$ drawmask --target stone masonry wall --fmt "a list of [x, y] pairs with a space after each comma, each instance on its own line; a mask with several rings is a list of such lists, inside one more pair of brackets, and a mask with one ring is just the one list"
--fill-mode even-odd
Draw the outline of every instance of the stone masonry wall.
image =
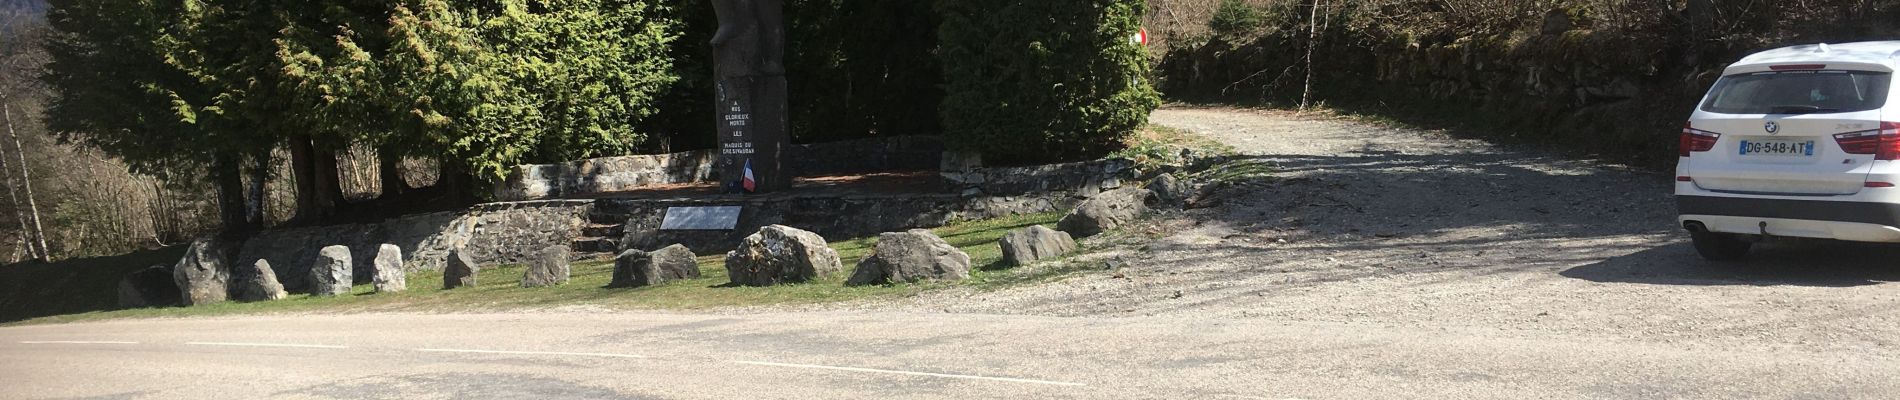
[[[557, 198], [587, 197], [596, 194], [624, 191], [652, 185], [701, 182], [715, 179], [713, 167], [717, 154], [711, 150], [655, 155], [642, 155], [600, 158], [556, 164], [516, 166], [503, 183], [496, 187], [494, 194], [499, 201], [521, 201]], [[937, 167], [944, 147], [941, 138], [933, 136], [898, 136], [825, 143], [787, 146], [783, 157], [787, 172], [797, 176], [819, 176], [891, 171], [931, 170]]]
[[590, 159], [558, 164], [528, 165], [516, 166], [505, 181], [496, 187], [495, 196], [500, 201], [520, 201], [578, 196], [596, 193], [623, 191], [650, 185], [698, 182], [713, 179], [713, 165], [717, 154], [710, 150], [657, 155], [641, 155]]
[[395, 244], [402, 249], [407, 270], [441, 270], [450, 249], [461, 244], [475, 261], [482, 264], [517, 264], [529, 261], [532, 250], [552, 245], [567, 245], [578, 235], [592, 206], [588, 201], [541, 201], [483, 204], [461, 213], [435, 213], [407, 216], [378, 223], [296, 228], [267, 231], [248, 239], [239, 252], [238, 266], [259, 259], [269, 260], [287, 290], [305, 290], [308, 285], [308, 272], [321, 247], [341, 244], [351, 249], [357, 283], [368, 283], [371, 263], [378, 245], [385, 243]]
[[1131, 160], [1116, 158], [1070, 163], [1013, 167], [996, 167], [984, 166], [981, 157], [960, 153], [945, 155], [938, 173], [956, 190], [966, 195], [995, 195], [1006, 196], [1027, 194], [1064, 192], [1085, 198], [1105, 190], [1117, 189], [1123, 180], [1132, 179], [1138, 172]]
[[[830, 240], [840, 240], [918, 228], [936, 228], [958, 220], [986, 219], [1015, 215], [1062, 211], [1074, 206], [1080, 199], [1063, 193], [1019, 196], [982, 196], [968, 197], [952, 194], [813, 196], [772, 199], [715, 200], [600, 200], [595, 213], [626, 220], [624, 236], [620, 242], [628, 249], [654, 250], [674, 244], [682, 244], [700, 255], [722, 254], [734, 248], [745, 237], [768, 225], [786, 225], [814, 232]], [[659, 231], [667, 207], [743, 206], [736, 230], [729, 231]]]

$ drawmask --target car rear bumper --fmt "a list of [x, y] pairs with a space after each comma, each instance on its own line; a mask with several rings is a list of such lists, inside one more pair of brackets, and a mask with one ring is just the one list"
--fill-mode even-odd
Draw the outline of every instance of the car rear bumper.
[[1676, 199], [1679, 213], [1685, 215], [1709, 215], [1770, 218], [1859, 223], [1889, 226], [1900, 226], [1900, 204], [1868, 202], [1778, 199], [1737, 197], [1685, 196], [1678, 195]]
[[1681, 223], [1698, 222], [1708, 230], [1715, 232], [1832, 239], [1871, 242], [1900, 242], [1900, 204], [1865, 202], [1752, 198], [1740, 197], [1685, 196], [1676, 196]]

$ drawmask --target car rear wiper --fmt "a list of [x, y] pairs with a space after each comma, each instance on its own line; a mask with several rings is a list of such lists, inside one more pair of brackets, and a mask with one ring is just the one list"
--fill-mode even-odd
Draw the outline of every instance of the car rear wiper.
[[1769, 114], [1803, 114], [1829, 112], [1835, 112], [1840, 110], [1832, 108], [1826, 108], [1810, 105], [1782, 105], [1780, 106], [1774, 106], [1770, 108]]

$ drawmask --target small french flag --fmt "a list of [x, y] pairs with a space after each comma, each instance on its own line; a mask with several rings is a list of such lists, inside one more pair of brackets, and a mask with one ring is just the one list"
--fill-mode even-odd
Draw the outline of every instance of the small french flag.
[[748, 192], [756, 192], [757, 188], [755, 176], [753, 172], [751, 161], [748, 159], [745, 163], [743, 169], [742, 187]]

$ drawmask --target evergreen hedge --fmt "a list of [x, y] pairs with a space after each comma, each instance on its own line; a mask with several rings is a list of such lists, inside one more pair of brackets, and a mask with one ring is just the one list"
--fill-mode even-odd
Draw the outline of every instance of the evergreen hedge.
[[1146, 6], [1145, 0], [1018, 1], [1014, 0], [940, 0], [934, 4], [941, 20], [938, 52], [944, 73], [946, 95], [940, 110], [947, 143], [954, 150], [980, 152], [990, 164], [1002, 164], [1078, 160], [1101, 156], [1120, 148], [1124, 139], [1145, 123], [1150, 112], [1159, 106], [1159, 96], [1151, 85], [1147, 52], [1131, 39], [1140, 29]]

